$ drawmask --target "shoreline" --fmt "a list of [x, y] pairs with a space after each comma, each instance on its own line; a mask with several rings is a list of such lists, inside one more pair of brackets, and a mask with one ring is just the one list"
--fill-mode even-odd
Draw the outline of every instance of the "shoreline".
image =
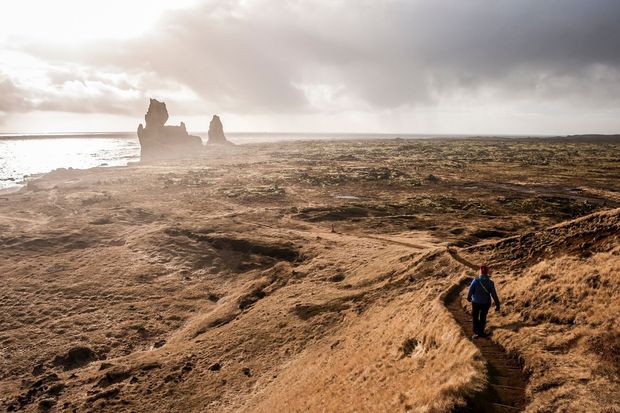
[[[486, 136], [458, 135], [446, 136], [408, 135], [408, 137], [401, 137], [390, 134], [382, 134], [386, 137], [379, 138], [369, 133], [365, 139], [363, 134], [356, 135], [351, 133], [349, 137], [334, 137], [326, 136], [307, 139], [286, 139], [274, 141], [251, 142], [235, 143], [236, 147], [242, 148], [254, 145], [275, 145], [279, 144], [288, 145], [299, 143], [327, 142], [331, 143], [342, 142], [372, 142], [402, 141], [440, 141], [444, 140], [452, 142], [465, 141], [475, 142], [479, 141], [486, 142], [492, 141], [509, 142], [531, 141], [554, 142], [575, 142], [594, 143], [598, 142], [605, 143], [615, 143], [620, 141], [620, 135], [583, 135], [561, 136], [502, 136], [492, 135]], [[82, 168], [60, 167], [49, 171], [38, 173], [20, 181], [14, 180], [15, 184], [1, 187], [0, 194], [13, 193], [27, 185], [30, 181], [38, 179], [58, 169], [80, 169], [84, 170], [101, 167], [111, 167], [108, 165], [100, 165], [89, 168]], [[15, 140], [24, 139], [28, 140], [69, 138], [74, 139], [88, 139], [81, 135], [70, 136], [60, 135], [27, 135], [30, 137], [11, 137], [6, 140]], [[93, 133], [93, 138], [119, 138], [112, 133]], [[206, 151], [211, 148], [203, 140], [203, 145]], [[126, 165], [111, 165], [116, 167], [121, 166], [130, 166], [129, 163], [137, 161], [128, 161]], [[232, 133], [232, 135], [247, 134], [243, 133]], [[298, 136], [305, 136], [308, 134], [298, 134]], [[0, 141], [5, 138], [1, 134]], [[116, 135], [125, 134], [121, 132]], [[174, 161], [173, 158], [167, 161]], [[246, 133], [250, 135], [254, 133]]]

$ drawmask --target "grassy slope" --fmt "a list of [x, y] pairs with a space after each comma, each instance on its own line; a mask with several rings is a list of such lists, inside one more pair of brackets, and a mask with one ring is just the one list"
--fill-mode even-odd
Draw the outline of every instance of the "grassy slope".
[[[564, 197], [559, 210], [544, 199], [506, 189], [495, 199], [497, 189], [460, 177], [462, 172], [478, 179], [499, 168], [486, 162], [476, 164], [458, 157], [478, 157], [475, 150], [486, 144], [468, 142], [455, 152], [453, 143], [415, 143], [407, 154], [400, 142], [362, 145], [310, 145], [301, 159], [286, 146], [281, 156], [270, 147], [232, 159], [223, 157], [187, 165], [150, 166], [52, 174], [24, 192], [2, 200], [3, 261], [0, 265], [7, 282], [2, 292], [0, 381], [1, 401], [6, 406], [19, 395], [34, 394], [24, 408], [34, 412], [45, 398], [79, 411], [180, 411], [379, 410], [446, 411], [484, 384], [484, 365], [475, 347], [465, 338], [438, 298], [463, 275], [464, 269], [442, 252], [443, 235], [471, 243], [454, 229], [473, 233], [483, 225], [515, 234], [531, 208], [514, 200], [544, 200], [544, 216], [532, 228], [557, 219], [556, 213], [579, 214], [581, 202]], [[507, 314], [490, 317], [500, 343], [523, 358], [531, 374], [531, 411], [578, 410], [610, 411], [617, 407], [617, 373], [618, 263], [618, 210], [531, 234], [468, 249], [471, 260], [488, 260], [496, 265], [496, 278]], [[74, 345], [87, 345], [107, 360], [96, 360], [82, 368], [66, 371], [52, 362]], [[589, 176], [588, 165], [612, 165], [587, 187], [607, 187], [615, 165], [587, 158], [553, 178], [553, 186], [563, 182], [562, 173]], [[350, 216], [349, 201], [334, 200], [333, 193], [364, 193], [377, 199], [361, 203], [361, 220]], [[305, 206], [349, 211], [334, 221], [303, 218]], [[357, 152], [363, 167], [332, 173], [341, 166], [328, 157]], [[485, 150], [532, 159], [532, 155], [499, 143]], [[314, 150], [317, 158], [309, 176], [321, 182], [298, 182]], [[438, 170], [444, 183], [418, 183], [418, 179]], [[389, 173], [366, 165], [369, 161], [381, 163], [396, 160]], [[276, 256], [290, 247], [303, 258], [289, 261]], [[411, 172], [410, 180], [393, 180], [393, 169]], [[540, 176], [515, 165], [514, 172], [549, 178], [543, 165]], [[445, 153], [454, 153], [456, 165], [445, 167]], [[55, 374], [57, 380], [37, 386], [38, 380]], [[50, 393], [59, 382], [64, 385], [59, 394]], [[344, 185], [322, 182], [337, 177]], [[330, 233], [330, 222], [336, 222], [337, 234]], [[438, 159], [431, 164], [426, 148]], [[413, 188], [423, 195], [410, 197]]]
[[502, 315], [491, 317], [491, 327], [495, 329], [494, 337], [507, 349], [517, 354], [524, 360], [527, 371], [531, 374], [529, 392], [532, 399], [527, 411], [584, 411], [595, 412], [618, 411], [620, 407], [620, 323], [620, 208], [558, 225], [542, 231], [468, 250], [475, 258], [497, 263], [496, 278], [504, 304]]

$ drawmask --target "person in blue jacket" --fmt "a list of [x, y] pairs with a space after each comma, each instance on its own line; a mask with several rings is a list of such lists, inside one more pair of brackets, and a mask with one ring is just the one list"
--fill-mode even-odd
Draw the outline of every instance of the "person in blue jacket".
[[494, 302], [496, 311], [500, 311], [500, 301], [497, 295], [495, 287], [493, 282], [490, 278], [490, 273], [487, 265], [481, 265], [479, 274], [471, 283], [468, 290], [467, 300], [472, 303], [472, 316], [473, 334], [472, 338], [485, 337], [486, 318], [491, 305], [491, 301]]
[[499, 311], [500, 307], [500, 301], [497, 295], [495, 287], [493, 282], [490, 278], [490, 271], [488, 266], [484, 264], [479, 266], [469, 261], [462, 257], [453, 249], [448, 244], [447, 251], [455, 260], [468, 267], [474, 270], [480, 269], [479, 275], [472, 281], [468, 289], [467, 300], [472, 303], [472, 324], [474, 333], [472, 338], [485, 337], [486, 318], [493, 300], [496, 310]]

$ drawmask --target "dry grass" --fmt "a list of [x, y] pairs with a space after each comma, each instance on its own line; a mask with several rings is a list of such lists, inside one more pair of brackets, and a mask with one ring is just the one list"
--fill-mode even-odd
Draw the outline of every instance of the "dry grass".
[[[384, 294], [358, 316], [348, 316], [334, 334], [302, 352], [295, 361], [282, 367], [282, 372], [256, 396], [243, 405], [243, 411], [271, 412], [281, 410], [284, 405], [290, 411], [402, 411], [433, 412], [446, 411], [462, 401], [462, 396], [482, 389], [484, 382], [484, 367], [475, 347], [464, 337], [436, 296], [428, 293], [434, 284], [446, 286], [445, 282], [428, 280], [404, 291], [397, 290]], [[430, 266], [428, 271], [437, 271], [437, 266]]]
[[486, 372], [478, 351], [460, 330], [440, 301], [441, 294], [461, 277], [464, 269], [442, 252], [447, 242], [468, 245], [489, 242], [468, 250], [471, 257], [489, 258], [500, 264], [496, 277], [507, 314], [490, 317], [499, 342], [522, 358], [531, 373], [530, 411], [614, 411], [617, 407], [618, 272], [617, 217], [612, 215], [497, 243], [498, 238], [523, 233], [616, 204], [619, 145], [610, 143], [541, 143], [537, 141], [444, 141], [438, 140], [285, 144], [230, 148], [230, 152], [212, 152], [201, 159], [133, 167], [54, 172], [17, 194], [0, 198], [3, 287], [0, 291], [0, 406], [7, 408], [95, 411], [448, 411], [484, 385]]
[[[542, 261], [526, 271], [514, 282], [507, 282], [502, 286], [510, 309], [516, 313], [493, 321], [499, 327], [498, 336], [505, 345], [523, 355], [528, 369], [532, 372], [531, 389], [534, 402], [529, 409], [533, 411], [547, 411], [551, 409], [570, 411], [609, 411], [620, 410], [620, 385], [618, 381], [617, 361], [619, 348], [610, 342], [620, 337], [620, 326], [617, 321], [620, 311], [620, 248], [616, 247], [613, 251], [597, 253], [586, 259], [567, 256]], [[521, 323], [526, 325], [517, 332], [500, 326]]]
[[[494, 337], [508, 349], [521, 357], [530, 376], [529, 392], [532, 399], [527, 411], [576, 411], [599, 412], [620, 411], [620, 383], [618, 379], [618, 367], [620, 327], [618, 323], [620, 312], [620, 254], [619, 240], [620, 209], [582, 219], [569, 225], [562, 225], [533, 236], [528, 246], [526, 241], [521, 248], [530, 248], [531, 255], [521, 260], [529, 263], [522, 269], [517, 269], [522, 262], [504, 262], [498, 270], [497, 282], [504, 301], [502, 316], [492, 318], [491, 325], [494, 330]], [[489, 257], [504, 257], [512, 247], [508, 245], [498, 245]], [[573, 248], [576, 239], [591, 246], [587, 249]], [[557, 246], [550, 252], [548, 236], [554, 236]], [[591, 225], [597, 226], [599, 231], [592, 231]]]

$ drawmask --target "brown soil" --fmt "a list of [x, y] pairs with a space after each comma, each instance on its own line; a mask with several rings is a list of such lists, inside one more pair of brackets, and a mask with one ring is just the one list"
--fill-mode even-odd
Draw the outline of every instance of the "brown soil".
[[[116, 168], [54, 171], [15, 194], [0, 196], [0, 275], [0, 408], [13, 411], [142, 412], [406, 411], [447, 413], [495, 387], [492, 353], [499, 346], [522, 361], [529, 380], [525, 389], [525, 412], [611, 412], [620, 410], [618, 368], [620, 274], [620, 144], [614, 142], [514, 140], [411, 140], [284, 143], [211, 149], [200, 158]], [[461, 246], [460, 255], [474, 262], [490, 261], [503, 306], [501, 313], [490, 313], [489, 327], [494, 333], [486, 348], [477, 348], [457, 322], [442, 301], [446, 290], [471, 272], [444, 252], [448, 244]]]

